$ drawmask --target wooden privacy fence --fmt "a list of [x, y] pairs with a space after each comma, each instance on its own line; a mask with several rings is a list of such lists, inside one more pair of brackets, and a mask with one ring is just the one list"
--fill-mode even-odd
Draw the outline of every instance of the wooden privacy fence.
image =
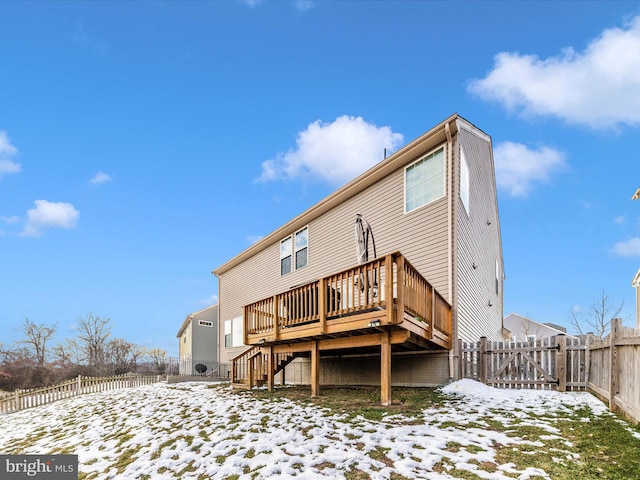
[[602, 341], [591, 336], [577, 338], [560, 335], [532, 342], [494, 342], [483, 338], [478, 342], [459, 342], [460, 361], [459, 366], [459, 378], [470, 378], [495, 387], [519, 389], [544, 389], [562, 391], [582, 391], [589, 390], [609, 402], [610, 410], [621, 412], [635, 422], [640, 422], [640, 330], [623, 327], [620, 319], [612, 319], [610, 335]]
[[472, 378], [488, 385], [503, 388], [553, 389], [561, 391], [574, 390], [584, 390], [586, 386], [588, 357], [587, 345], [581, 339], [561, 335], [532, 342], [500, 342], [490, 341], [483, 337], [479, 342], [459, 342], [459, 350], [461, 356], [459, 378]]
[[589, 338], [588, 342], [590, 354], [590, 373], [588, 379], [588, 388], [599, 396], [607, 400], [612, 411], [620, 411], [636, 422], [640, 422], [640, 330], [621, 326], [621, 319], [612, 319], [610, 335], [602, 341]]
[[81, 376], [63, 383], [47, 387], [41, 388], [18, 390], [0, 398], [0, 414], [10, 413], [37, 406], [45, 405], [51, 402], [84, 394], [147, 385], [159, 382], [161, 377], [159, 375], [145, 376], [130, 374], [118, 375], [120, 376], [102, 377], [91, 377]]

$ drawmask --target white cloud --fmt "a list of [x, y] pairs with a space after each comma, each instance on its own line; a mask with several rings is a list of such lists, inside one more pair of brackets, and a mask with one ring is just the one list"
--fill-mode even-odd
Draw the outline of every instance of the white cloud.
[[297, 0], [295, 3], [296, 9], [300, 11], [306, 11], [310, 10], [313, 6], [313, 2], [310, 0]]
[[626, 257], [640, 257], [640, 237], [633, 237], [628, 240], [616, 243], [613, 248], [614, 253], [619, 256]]
[[640, 16], [636, 16], [623, 28], [607, 29], [580, 53], [569, 47], [556, 57], [541, 59], [535, 55], [523, 55], [513, 52], [502, 52], [496, 55], [494, 69], [484, 78], [470, 81], [469, 90], [484, 99], [496, 101], [513, 111], [520, 111], [525, 116], [552, 115], [571, 123], [582, 124], [595, 128], [612, 127], [623, 124], [640, 127]]
[[626, 218], [623, 214], [622, 216], [619, 216], [614, 219], [614, 223], [618, 225], [625, 225], [626, 223]]
[[248, 235], [246, 238], [249, 244], [254, 245], [252, 244], [256, 243], [264, 237], [263, 235]]
[[567, 168], [564, 153], [550, 147], [542, 146], [536, 149], [531, 149], [521, 143], [507, 142], [502, 142], [494, 148], [494, 157], [496, 173], [496, 180], [498, 187], [503, 189], [513, 196], [526, 197], [533, 187], [533, 183], [549, 181], [551, 175]]
[[385, 147], [388, 151], [394, 150], [402, 144], [403, 136], [392, 131], [390, 127], [379, 127], [366, 121], [361, 117], [354, 117], [343, 115], [331, 123], [323, 123], [319, 120], [312, 123], [303, 131], [298, 134], [296, 141], [296, 148], [280, 155], [275, 159], [265, 161], [262, 165], [263, 170], [259, 181], [268, 181], [301, 178], [318, 178], [334, 184], [344, 183], [354, 178], [383, 159]]
[[0, 179], [4, 174], [15, 173], [19, 173], [21, 170], [21, 165], [13, 161], [12, 158], [18, 151], [16, 147], [12, 145], [9, 137], [6, 131], [0, 129]]
[[44, 200], [35, 200], [36, 207], [27, 211], [27, 219], [25, 227], [22, 233], [23, 236], [39, 237], [44, 229], [49, 228], [63, 228], [68, 229], [75, 228], [80, 214], [71, 204], [60, 202], [51, 202]]
[[214, 305], [218, 303], [218, 295], [216, 294], [212, 294], [209, 298], [201, 300], [200, 301], [199, 303], [206, 305]]
[[112, 180], [112, 176], [102, 172], [97, 172], [89, 181], [90, 184], [100, 184], [108, 182]]
[[6, 224], [9, 225], [16, 223], [19, 221], [19, 217], [15, 216], [0, 216], [0, 221], [1, 221]]

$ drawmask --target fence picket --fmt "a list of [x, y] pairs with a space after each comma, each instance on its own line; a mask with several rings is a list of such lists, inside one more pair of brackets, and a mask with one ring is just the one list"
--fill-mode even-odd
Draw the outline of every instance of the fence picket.
[[590, 391], [609, 402], [610, 410], [619, 410], [635, 422], [640, 422], [640, 329], [622, 327], [620, 319], [612, 319], [612, 334], [603, 340], [596, 339], [591, 335], [579, 338], [552, 337], [531, 343], [523, 342], [494, 342], [483, 337], [477, 342], [459, 342], [460, 378], [471, 378], [499, 388], [557, 389], [563, 391]]
[[125, 374], [111, 377], [84, 377], [80, 375], [75, 379], [48, 387], [22, 390], [16, 389], [13, 394], [0, 398], [0, 414], [12, 413], [20, 410], [48, 404], [55, 401], [89, 393], [94, 393], [123, 388], [153, 384], [161, 381], [159, 375], [147, 376]]

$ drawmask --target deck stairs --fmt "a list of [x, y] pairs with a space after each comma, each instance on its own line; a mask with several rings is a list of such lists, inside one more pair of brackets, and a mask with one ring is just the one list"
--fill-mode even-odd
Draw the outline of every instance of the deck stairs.
[[[232, 363], [233, 367], [232, 384], [233, 388], [245, 389], [249, 389], [253, 387], [260, 387], [266, 384], [268, 379], [268, 353], [267, 349], [257, 346], [253, 346], [233, 359]], [[301, 355], [297, 352], [286, 352], [273, 354], [274, 376], [279, 373], [296, 358]]]

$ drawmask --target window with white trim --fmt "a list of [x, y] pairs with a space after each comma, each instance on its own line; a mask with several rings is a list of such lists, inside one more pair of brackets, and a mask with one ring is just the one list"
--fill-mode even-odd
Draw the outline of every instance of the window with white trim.
[[405, 214], [444, 196], [445, 194], [445, 175], [444, 146], [421, 158], [405, 169]]
[[225, 348], [230, 348], [235, 347], [242, 346], [244, 342], [244, 337], [243, 330], [244, 326], [242, 317], [237, 317], [232, 319], [225, 321], [224, 328], [224, 332]]
[[280, 241], [280, 259], [281, 275], [285, 275], [293, 271], [304, 267], [308, 265], [308, 226]]
[[470, 214], [470, 182], [469, 169], [465, 154], [463, 149], [461, 147], [460, 152], [460, 196], [463, 205], [468, 215]]

